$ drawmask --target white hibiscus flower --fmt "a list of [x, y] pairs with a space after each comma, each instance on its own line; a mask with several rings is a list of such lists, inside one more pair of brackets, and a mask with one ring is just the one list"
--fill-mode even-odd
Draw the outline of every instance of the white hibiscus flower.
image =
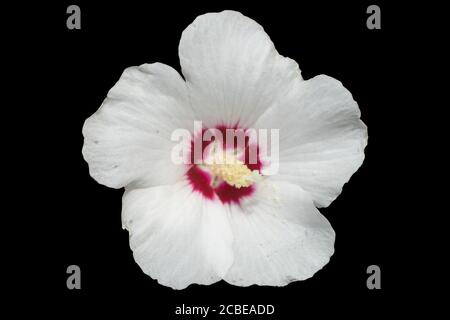
[[[163, 285], [181, 289], [193, 283], [210, 284], [222, 279], [234, 285], [245, 286], [253, 284], [279, 286], [310, 277], [327, 263], [334, 250], [335, 234], [330, 224], [315, 207], [327, 207], [340, 193], [344, 184], [363, 162], [368, 130], [360, 118], [360, 110], [349, 92], [335, 79], [322, 75], [304, 81], [296, 61], [279, 55], [269, 37], [258, 23], [235, 11], [200, 15], [182, 34], [179, 47], [180, 62], [185, 80], [171, 67], [157, 63], [128, 68], [108, 94], [100, 109], [85, 122], [83, 129], [84, 140], [83, 153], [92, 177], [100, 183], [113, 188], [125, 187], [122, 212], [123, 225], [129, 232], [134, 258], [143, 271]], [[175, 164], [170, 157], [176, 142], [171, 140], [171, 134], [178, 128], [192, 129], [195, 120], [200, 120], [205, 128], [256, 128], [279, 129], [279, 169], [277, 174], [247, 181], [241, 186], [236, 182], [251, 170], [261, 177], [264, 164], [260, 158], [256, 164], [241, 162], [228, 181], [222, 167]]]

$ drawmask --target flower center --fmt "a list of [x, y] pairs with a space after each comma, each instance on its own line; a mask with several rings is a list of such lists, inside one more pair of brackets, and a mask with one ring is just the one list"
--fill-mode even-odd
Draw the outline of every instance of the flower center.
[[211, 159], [207, 159], [205, 167], [209, 169], [213, 176], [212, 186], [215, 187], [220, 179], [224, 181], [228, 184], [236, 188], [247, 187], [251, 185], [261, 177], [258, 170], [250, 170], [242, 161], [237, 159], [236, 155], [229, 152], [225, 154], [222, 150], [218, 151], [219, 147], [215, 144], [212, 151]]
[[[188, 180], [194, 191], [200, 193], [206, 198], [211, 200], [216, 199], [220, 200], [224, 204], [234, 204], [239, 205], [242, 199], [251, 196], [255, 190], [255, 182], [263, 178], [260, 174], [263, 165], [259, 158], [259, 153], [257, 145], [252, 145], [246, 140], [244, 146], [238, 147], [239, 143], [233, 147], [227, 147], [226, 141], [209, 141], [201, 143], [202, 162], [197, 164], [194, 157], [195, 143], [201, 141], [204, 131], [202, 133], [195, 136], [191, 142], [191, 164], [186, 174]], [[220, 131], [225, 138], [226, 136], [226, 130], [231, 129], [235, 130], [238, 128], [228, 128], [224, 126], [219, 126], [215, 128]], [[256, 161], [252, 157], [256, 152]]]

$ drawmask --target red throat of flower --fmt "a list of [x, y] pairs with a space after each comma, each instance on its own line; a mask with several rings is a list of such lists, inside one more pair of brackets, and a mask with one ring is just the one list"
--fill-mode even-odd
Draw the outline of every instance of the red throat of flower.
[[[195, 136], [191, 143], [191, 163], [186, 174], [188, 180], [191, 185], [193, 190], [200, 193], [206, 198], [212, 200], [218, 199], [225, 204], [239, 204], [244, 197], [248, 197], [252, 195], [255, 189], [253, 182], [255, 182], [260, 176], [262, 165], [259, 156], [259, 150], [257, 145], [250, 144], [248, 137], [245, 137], [245, 142], [243, 146], [238, 147], [237, 138], [231, 145], [227, 144], [226, 137], [219, 145], [216, 141], [202, 141], [204, 132], [208, 129], [204, 129], [201, 134]], [[194, 160], [194, 145], [201, 142], [202, 150], [202, 161], [198, 165]], [[245, 131], [244, 129], [230, 128], [223, 126], [219, 126], [215, 128], [225, 137], [227, 129]], [[251, 150], [255, 150], [256, 159], [251, 157]], [[222, 162], [226, 154], [227, 160], [232, 160], [231, 164], [228, 162]], [[220, 154], [215, 151], [216, 147], [220, 148]]]

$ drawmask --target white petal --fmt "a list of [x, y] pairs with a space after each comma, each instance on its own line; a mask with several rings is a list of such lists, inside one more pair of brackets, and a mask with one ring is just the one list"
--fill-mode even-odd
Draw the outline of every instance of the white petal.
[[134, 253], [134, 258], [143, 271], [163, 285], [178, 289], [182, 289], [193, 283], [204, 284], [211, 284], [221, 279], [232, 264], [232, 236], [226, 211], [220, 202], [207, 200], [192, 191], [183, 181], [171, 186], [163, 186], [127, 191], [123, 198], [123, 205], [122, 218], [124, 227], [130, 231], [130, 246]]
[[157, 63], [127, 68], [120, 79], [109, 92], [107, 97], [98, 111], [86, 120], [83, 129], [84, 141], [83, 152], [84, 158], [88, 162], [91, 176], [101, 183], [110, 187], [117, 188], [133, 183], [137, 185], [156, 185], [170, 183], [177, 180], [184, 172], [184, 166], [175, 166], [171, 160], [171, 150], [175, 142], [170, 141], [172, 131], [176, 128], [193, 128], [192, 110], [189, 103], [186, 85], [180, 75], [172, 68], [164, 64]]
[[289, 88], [296, 81], [301, 81], [301, 74], [296, 62], [278, 54], [272, 42], [261, 26], [251, 19], [235, 11], [224, 11], [219, 13], [210, 13], [197, 17], [194, 22], [185, 29], [180, 40], [179, 53], [182, 70], [188, 85], [193, 107], [197, 113], [197, 117], [203, 120], [207, 126], [223, 125], [232, 126], [238, 123], [243, 127], [248, 127], [271, 105], [277, 101]]
[[360, 166], [364, 159], [364, 149], [367, 143], [367, 128], [360, 118], [360, 111], [350, 92], [344, 88], [340, 82], [328, 76], [321, 75], [309, 80], [297, 83], [293, 89], [277, 106], [268, 110], [258, 121], [256, 126], [262, 128], [273, 128], [280, 129], [280, 142], [279, 173], [273, 178], [296, 183], [311, 194], [316, 205], [320, 207], [327, 207], [340, 193], [343, 186]]
[[267, 179], [263, 184], [259, 185], [254, 197], [243, 203], [242, 207], [231, 207], [230, 218], [234, 240], [234, 263], [225, 277], [226, 281], [235, 285], [244, 286], [255, 284], [262, 285], [283, 286], [292, 281], [305, 279], [310, 277], [327, 263], [334, 250], [334, 242], [335, 234], [330, 224], [315, 207], [307, 192], [303, 191], [300, 187], [286, 182], [275, 182], [270, 185]]

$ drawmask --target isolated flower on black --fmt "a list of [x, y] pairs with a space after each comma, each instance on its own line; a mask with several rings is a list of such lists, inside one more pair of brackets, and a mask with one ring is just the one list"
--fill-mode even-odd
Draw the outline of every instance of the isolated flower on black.
[[[127, 68], [96, 113], [86, 120], [83, 129], [84, 140], [83, 155], [88, 163], [91, 176], [100, 183], [113, 188], [125, 187], [122, 212], [122, 224], [129, 232], [134, 258], [143, 271], [163, 285], [181, 289], [193, 283], [210, 284], [222, 279], [234, 285], [245, 286], [254, 284], [280, 286], [310, 277], [327, 263], [334, 250], [335, 234], [330, 224], [315, 207], [327, 207], [340, 193], [344, 184], [363, 162], [368, 130], [361, 120], [358, 105], [339, 81], [321, 74], [305, 82], [296, 62], [279, 54], [263, 28], [254, 21], [233, 10], [199, 16], [183, 33], [178, 47], [184, 81], [177, 71], [167, 65], [156, 63]], [[192, 130], [194, 121], [202, 121], [204, 128], [229, 129], [279, 129], [279, 153], [278, 174], [264, 175], [265, 159], [259, 157], [255, 164], [244, 159], [231, 168], [218, 165], [177, 164], [172, 161], [171, 154], [177, 143], [171, 139], [172, 132], [180, 128]], [[240, 153], [246, 155], [251, 140]], [[192, 132], [193, 138], [200, 133]]]

